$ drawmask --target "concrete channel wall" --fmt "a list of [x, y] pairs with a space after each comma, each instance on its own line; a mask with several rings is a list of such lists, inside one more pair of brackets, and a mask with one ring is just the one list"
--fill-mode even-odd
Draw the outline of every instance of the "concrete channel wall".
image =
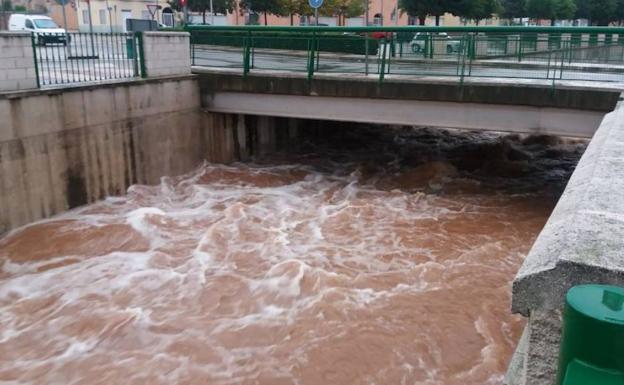
[[67, 87], [60, 89], [0, 93], [0, 235], [19, 226], [110, 196], [123, 195], [131, 184], [157, 184], [162, 176], [184, 174], [205, 161], [224, 163], [265, 155], [289, 146], [289, 141], [297, 136], [299, 126], [311, 123], [300, 120], [212, 113], [200, 109], [199, 85], [195, 76], [188, 75], [117, 83]]
[[38, 90], [0, 94], [0, 233], [20, 225], [61, 212], [73, 207], [92, 202], [110, 195], [123, 194], [131, 183], [157, 183], [160, 176], [184, 173], [203, 159], [205, 148], [200, 140], [199, 95], [195, 78], [188, 76], [117, 84], [70, 87], [59, 90]]
[[613, 112], [606, 115], [581, 159], [554, 211], [528, 254], [513, 283], [512, 311], [528, 317], [528, 323], [511, 363], [505, 384], [553, 385], [556, 379], [561, 327], [561, 312], [567, 290], [575, 285], [587, 283], [603, 283], [624, 286], [624, 160], [624, 107], [620, 102]]

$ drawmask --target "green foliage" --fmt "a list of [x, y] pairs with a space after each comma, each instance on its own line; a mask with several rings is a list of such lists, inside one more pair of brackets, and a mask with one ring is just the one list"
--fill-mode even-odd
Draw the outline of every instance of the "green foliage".
[[478, 24], [479, 20], [490, 18], [494, 14], [499, 13], [502, 9], [501, 3], [497, 0], [462, 0], [456, 2], [452, 11], [457, 16], [467, 19], [475, 20]]
[[282, 13], [290, 16], [292, 26], [294, 23], [294, 15], [304, 16], [308, 16], [314, 13], [313, 9], [310, 7], [307, 0], [283, 0], [281, 5], [282, 9]]
[[282, 0], [241, 0], [239, 5], [243, 8], [247, 9], [256, 13], [264, 15], [264, 24], [267, 25], [267, 14], [282, 15], [286, 15]]
[[556, 0], [556, 18], [562, 20], [566, 20], [571, 19], [574, 17], [576, 10], [576, 5], [574, 0]]
[[399, 0], [399, 8], [410, 16], [420, 18], [420, 24], [423, 24], [427, 16], [438, 16], [442, 15], [451, 8], [450, 4], [446, 1], [440, 0]]
[[324, 4], [319, 10], [319, 14], [326, 16], [334, 16], [338, 17], [339, 25], [344, 25], [344, 20], [349, 17], [355, 17], [364, 14], [366, 7], [365, 2], [366, 0], [325, 0]]
[[591, 25], [607, 25], [613, 21], [619, 20], [618, 11], [618, 0], [576, 0], [576, 10], [575, 17], [589, 20]]
[[501, 3], [502, 11], [499, 13], [501, 17], [510, 19], [517, 18], [521, 18], [526, 16], [526, 0], [503, 0]]
[[[307, 33], [279, 32], [258, 32], [254, 33], [252, 43], [254, 48], [262, 48], [305, 51], [309, 50], [309, 43], [314, 35]], [[347, 35], [340, 33], [325, 32], [316, 34], [319, 40], [319, 51], [356, 54], [364, 54], [366, 49], [366, 41], [365, 37], [357, 35]], [[191, 38], [192, 44], [204, 44], [235, 47], [240, 47], [244, 46], [247, 32], [207, 32], [193, 31]], [[379, 44], [377, 39], [369, 39], [368, 46], [369, 54], [373, 55], [377, 52]]]
[[572, 0], [528, 0], [527, 5], [527, 16], [536, 19], [550, 19], [553, 25], [556, 19], [564, 20], [573, 18], [577, 8], [575, 2]]

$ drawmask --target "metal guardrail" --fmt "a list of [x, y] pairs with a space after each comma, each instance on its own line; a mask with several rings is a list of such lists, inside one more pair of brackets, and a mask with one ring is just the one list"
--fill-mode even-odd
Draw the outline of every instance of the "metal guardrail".
[[376, 74], [380, 82], [388, 75], [425, 75], [459, 77], [462, 81], [466, 76], [536, 79], [561, 80], [578, 80], [612, 82], [624, 82], [624, 28], [600, 27], [433, 27], [419, 26], [397, 27], [321, 27], [243, 26], [190, 26], [192, 63], [197, 66], [241, 69], [245, 75], [258, 69], [306, 72], [311, 80], [315, 73], [347, 73]]
[[139, 47], [141, 35], [133, 33], [88, 33], [71, 32], [67, 33], [32, 33], [32, 41], [38, 86], [46, 86], [88, 82], [93, 82], [134, 78], [140, 75], [140, 62]]

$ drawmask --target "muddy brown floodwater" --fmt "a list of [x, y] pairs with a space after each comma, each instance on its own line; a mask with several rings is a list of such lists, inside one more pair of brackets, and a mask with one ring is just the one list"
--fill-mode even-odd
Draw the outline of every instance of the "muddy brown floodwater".
[[545, 222], [586, 144], [582, 142], [421, 129], [352, 129], [256, 163], [227, 165], [205, 164], [185, 176], [163, 178], [159, 186], [131, 186], [126, 197], [115, 197], [17, 230], [0, 240], [0, 384], [168, 384], [299, 384], [303, 385], [400, 384], [463, 385], [500, 384], [524, 321], [510, 314], [510, 291], [512, 278]]

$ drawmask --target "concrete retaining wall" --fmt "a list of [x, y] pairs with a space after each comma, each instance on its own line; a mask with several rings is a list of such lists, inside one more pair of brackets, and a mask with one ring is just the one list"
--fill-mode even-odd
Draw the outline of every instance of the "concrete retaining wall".
[[123, 84], [77, 87], [53, 91], [33, 91], [0, 95], [0, 232], [112, 195], [121, 194], [133, 183], [157, 183], [161, 175], [173, 175], [188, 171], [204, 158], [206, 148], [202, 136], [197, 81], [189, 76], [164, 80], [132, 82]]
[[190, 34], [186, 32], [143, 32], [143, 45], [146, 71], [148, 77], [171, 75], [182, 75], [191, 73], [190, 44]]
[[525, 336], [519, 345], [508, 375], [507, 384], [549, 385], [554, 383], [557, 369], [561, 322], [561, 312], [566, 291], [574, 285], [589, 283], [603, 283], [624, 286], [624, 177], [624, 106], [618, 104], [614, 111], [606, 115], [579, 163], [555, 209], [525, 260], [514, 281], [513, 287], [512, 310], [529, 317]]
[[0, 92], [30, 89], [37, 88], [35, 66], [31, 37], [30, 33], [12, 32], [0, 31]]
[[68, 87], [63, 89], [26, 91], [0, 94], [0, 234], [19, 226], [113, 195], [123, 195], [131, 184], [157, 184], [161, 176], [182, 174], [189, 171], [206, 159], [212, 162], [224, 163], [261, 156], [288, 146], [302, 120], [211, 113], [201, 110], [198, 81], [193, 75], [183, 76], [133, 81], [123, 83]]

